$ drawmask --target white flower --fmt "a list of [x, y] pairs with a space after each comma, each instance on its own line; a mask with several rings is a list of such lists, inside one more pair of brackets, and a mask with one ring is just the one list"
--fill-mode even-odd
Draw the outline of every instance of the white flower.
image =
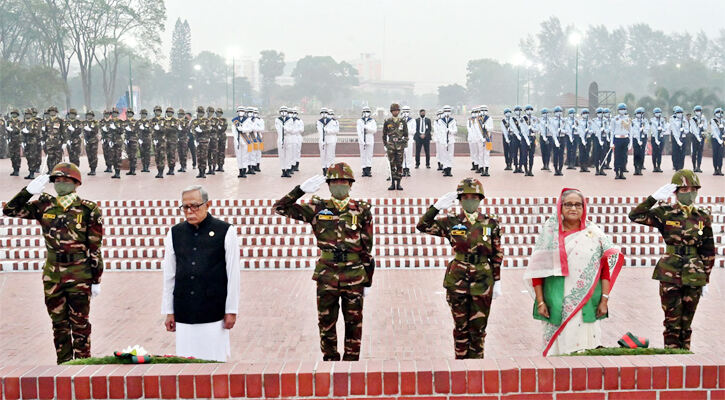
[[143, 356], [149, 353], [142, 347], [138, 345], [134, 345], [133, 347], [128, 347], [122, 350], [122, 353], [129, 353], [136, 356]]

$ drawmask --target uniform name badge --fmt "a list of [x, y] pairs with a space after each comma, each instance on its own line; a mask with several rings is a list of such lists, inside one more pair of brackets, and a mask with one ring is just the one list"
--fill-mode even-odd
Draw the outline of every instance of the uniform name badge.
[[467, 228], [466, 226], [461, 224], [456, 224], [458, 225], [453, 226], [451, 230], [451, 235], [454, 236], [466, 236], [467, 232]]
[[318, 214], [318, 220], [322, 220], [325, 221], [329, 220], [333, 220], [334, 215], [331, 211], [327, 209], [322, 209]]

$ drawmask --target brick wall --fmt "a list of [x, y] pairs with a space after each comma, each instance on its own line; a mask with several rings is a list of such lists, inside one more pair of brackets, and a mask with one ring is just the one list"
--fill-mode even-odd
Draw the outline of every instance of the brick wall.
[[85, 366], [16, 366], [0, 367], [2, 399], [54, 399], [189, 398], [277, 398], [281, 397], [324, 398], [354, 397], [358, 398], [483, 399], [725, 399], [725, 358], [697, 355], [679, 356], [514, 358], [508, 359], [460, 360], [328, 362], [294, 362], [164, 365], [139, 366], [125, 365]]

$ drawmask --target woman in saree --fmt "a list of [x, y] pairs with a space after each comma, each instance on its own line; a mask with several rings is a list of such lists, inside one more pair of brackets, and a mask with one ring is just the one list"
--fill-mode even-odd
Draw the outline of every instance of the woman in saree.
[[587, 220], [585, 198], [579, 190], [564, 188], [557, 203], [556, 213], [546, 221], [540, 231], [524, 277], [530, 293], [535, 295], [533, 318], [543, 321], [543, 355], [559, 355], [601, 347], [601, 331], [599, 320], [607, 317], [609, 293], [616, 280], [624, 261], [622, 253], [597, 225]]

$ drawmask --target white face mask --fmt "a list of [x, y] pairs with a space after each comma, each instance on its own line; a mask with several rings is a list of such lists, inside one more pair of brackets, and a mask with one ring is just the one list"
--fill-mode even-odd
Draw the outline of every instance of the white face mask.
[[703, 113], [701, 111], [696, 111], [695, 113], [698, 117]]
[[618, 110], [618, 111], [620, 115], [624, 115], [628, 112], [625, 110]]
[[511, 112], [507, 112], [504, 114], [506, 118], [510, 118], [511, 116]]
[[603, 113], [597, 113], [597, 115], [600, 119], [603, 115]]
[[483, 115], [488, 115], [488, 111], [486, 110], [484, 110], [483, 113]]
[[328, 118], [328, 114], [326, 113], [321, 113], [321, 118], [325, 119]]
[[654, 113], [655, 117], [660, 118], [661, 117], [661, 113], [655, 113], [655, 115]]
[[287, 115], [288, 115], [286, 111], [284, 111], [279, 114], [283, 117], [287, 117]]
[[445, 111], [447, 112], [444, 112], [444, 116], [446, 117], [450, 117], [450, 113], [451, 114], [449, 111]]
[[560, 117], [562, 116], [562, 112], [556, 112], [555, 115], [556, 117]]
[[517, 115], [515, 116], [519, 116], [521, 115], [521, 111], [519, 110], [513, 112]]
[[720, 118], [721, 116], [721, 112], [720, 114], [719, 112], [715, 114], [716, 119], [717, 118]]
[[681, 119], [682, 119], [683, 115], [684, 114], [679, 112], [676, 114], [676, 118]]
[[526, 113], [528, 116], [531, 116], [533, 111], [531, 110], [527, 110]]

